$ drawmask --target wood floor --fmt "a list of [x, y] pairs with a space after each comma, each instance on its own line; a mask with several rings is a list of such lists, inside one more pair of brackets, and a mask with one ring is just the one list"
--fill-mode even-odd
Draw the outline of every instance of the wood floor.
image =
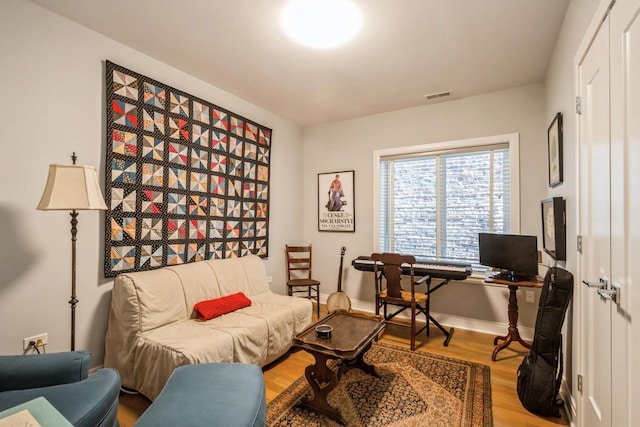
[[[417, 351], [424, 351], [479, 363], [490, 366], [491, 372], [492, 406], [494, 423], [494, 427], [537, 427], [568, 426], [569, 422], [563, 410], [562, 418], [544, 418], [531, 414], [523, 408], [516, 394], [516, 371], [527, 351], [518, 344], [514, 344], [498, 353], [496, 362], [491, 362], [491, 354], [493, 350], [493, 336], [465, 330], [456, 329], [448, 347], [443, 346], [444, 336], [432, 325], [430, 338], [422, 337], [417, 338]], [[304, 351], [293, 350], [263, 369], [266, 387], [267, 403], [273, 399], [304, 373], [304, 368], [313, 362], [313, 357]], [[129, 395], [121, 393], [118, 417], [121, 427], [130, 427], [151, 402], [139, 395]], [[385, 329], [380, 341], [409, 349], [408, 329], [391, 325]]]

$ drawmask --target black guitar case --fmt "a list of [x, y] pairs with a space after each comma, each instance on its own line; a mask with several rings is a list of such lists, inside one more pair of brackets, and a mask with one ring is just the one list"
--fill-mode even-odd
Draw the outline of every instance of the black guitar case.
[[523, 405], [528, 411], [543, 416], [560, 416], [560, 409], [563, 403], [559, 396], [559, 391], [562, 379], [563, 369], [563, 362], [562, 339], [561, 331], [567, 309], [573, 293], [573, 274], [559, 267], [551, 267], [545, 276], [539, 302], [534, 335], [530, 354], [525, 357], [517, 372], [517, 390], [519, 398]]

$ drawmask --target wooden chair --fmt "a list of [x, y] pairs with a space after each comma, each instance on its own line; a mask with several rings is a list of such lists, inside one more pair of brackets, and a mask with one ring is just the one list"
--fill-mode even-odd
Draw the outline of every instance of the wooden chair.
[[286, 254], [287, 276], [287, 291], [289, 296], [304, 294], [304, 297], [316, 301], [317, 316], [320, 317], [319, 290], [320, 282], [312, 278], [312, 246], [293, 246], [285, 245]]
[[[416, 286], [426, 283], [429, 284], [431, 280], [430, 276], [425, 276], [415, 281], [413, 266], [416, 262], [415, 257], [410, 255], [402, 255], [395, 253], [374, 253], [371, 257], [374, 262], [374, 276], [376, 283], [376, 315], [380, 314], [380, 308], [383, 308], [384, 319], [389, 323], [404, 327], [409, 327], [411, 331], [411, 351], [415, 350], [415, 337], [426, 329], [426, 335], [429, 336], [429, 294], [415, 291]], [[403, 290], [401, 285], [402, 263], [408, 264], [410, 271], [410, 291]], [[389, 320], [408, 309], [410, 310], [410, 324]], [[425, 326], [417, 330], [416, 321], [419, 314], [425, 314]], [[386, 311], [389, 304], [400, 308], [391, 314]], [[378, 261], [383, 264], [378, 266]]]

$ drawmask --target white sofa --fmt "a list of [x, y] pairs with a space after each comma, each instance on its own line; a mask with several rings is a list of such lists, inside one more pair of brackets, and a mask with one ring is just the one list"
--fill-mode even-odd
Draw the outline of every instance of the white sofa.
[[[263, 261], [257, 256], [252, 255], [240, 258], [203, 261], [142, 272], [119, 274], [114, 283], [106, 338], [105, 366], [119, 370], [123, 386], [134, 389], [154, 401], [175, 367], [190, 364], [220, 362], [240, 362], [264, 366], [286, 353], [292, 344], [294, 335], [310, 324], [312, 316], [312, 303], [306, 299], [275, 294], [270, 290]], [[205, 321], [197, 320], [193, 308], [197, 302], [231, 294], [242, 291], [252, 302], [251, 306]]]

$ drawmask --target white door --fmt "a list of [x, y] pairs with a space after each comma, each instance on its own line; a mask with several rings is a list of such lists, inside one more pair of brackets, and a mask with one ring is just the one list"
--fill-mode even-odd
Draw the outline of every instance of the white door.
[[640, 0], [617, 0], [601, 27], [579, 66], [579, 87], [583, 108], [579, 119], [580, 181], [579, 232], [583, 237], [583, 251], [579, 258], [579, 278], [596, 285], [602, 280], [605, 290], [579, 285], [580, 332], [583, 342], [578, 350], [581, 355], [581, 371], [584, 375], [579, 425], [591, 427], [640, 426], [640, 370], [632, 362], [640, 352], [640, 328], [634, 325], [640, 318], [640, 241], [640, 105]]
[[618, 304], [612, 312], [612, 426], [640, 426], [640, 387], [638, 383], [640, 371], [634, 363], [640, 353], [640, 329], [637, 325], [640, 318], [640, 298], [638, 294], [640, 281], [640, 181], [640, 0], [618, 0], [611, 12], [610, 28], [611, 80], [611, 281], [620, 288]]
[[590, 288], [577, 284], [580, 288], [576, 294], [579, 300], [582, 335], [583, 397], [583, 425], [593, 427], [611, 427], [611, 310], [612, 304], [597, 293], [598, 285], [610, 282], [610, 174], [609, 77], [609, 23], [606, 19], [579, 67], [581, 113], [579, 117], [580, 183], [580, 228], [579, 233], [582, 237], [582, 255], [579, 254], [579, 279], [592, 284]]

